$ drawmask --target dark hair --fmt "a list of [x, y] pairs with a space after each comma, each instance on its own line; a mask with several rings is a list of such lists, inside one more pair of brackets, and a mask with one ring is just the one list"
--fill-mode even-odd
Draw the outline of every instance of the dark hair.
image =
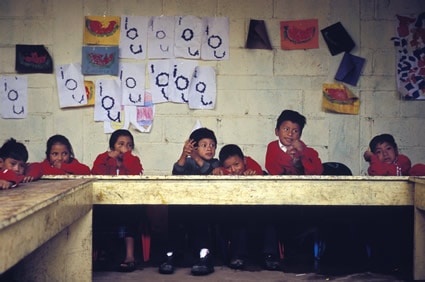
[[50, 152], [53, 145], [57, 144], [61, 144], [66, 146], [70, 154], [70, 163], [74, 158], [74, 154], [72, 146], [70, 142], [65, 136], [57, 134], [50, 137], [47, 142], [46, 149], [46, 159], [49, 159]]
[[220, 162], [223, 163], [230, 157], [234, 156], [238, 156], [243, 159], [244, 157], [244, 155], [240, 147], [234, 144], [230, 144], [226, 145], [220, 150], [219, 157]]
[[299, 125], [301, 133], [306, 123], [306, 118], [298, 112], [290, 110], [284, 110], [280, 115], [277, 120], [276, 127], [276, 129], [279, 129], [281, 125], [284, 121], [290, 121]]
[[120, 129], [115, 131], [114, 131], [110, 137], [109, 142], [109, 148], [112, 150], [114, 150], [114, 146], [120, 136], [126, 136], [131, 138], [131, 140], [133, 143], [134, 145], [134, 140], [133, 136], [130, 131], [129, 131], [125, 129]]
[[27, 162], [28, 158], [28, 152], [24, 144], [16, 141], [14, 138], [9, 138], [3, 145], [0, 149], [0, 157], [4, 160], [7, 158], [12, 158], [16, 160], [21, 161]]
[[385, 142], [392, 146], [397, 151], [398, 151], [398, 147], [395, 141], [393, 136], [390, 134], [382, 134], [376, 136], [370, 141], [369, 146], [369, 147], [373, 154], [374, 153], [376, 152], [376, 146]]
[[217, 144], [217, 140], [215, 135], [213, 131], [207, 128], [200, 128], [195, 130], [190, 134], [189, 139], [191, 139], [195, 141], [194, 147], [198, 146], [198, 142], [202, 139], [206, 138], [211, 139]]

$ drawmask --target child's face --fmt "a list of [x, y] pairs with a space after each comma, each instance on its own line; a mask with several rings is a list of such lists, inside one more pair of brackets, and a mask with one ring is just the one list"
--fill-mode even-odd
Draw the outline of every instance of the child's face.
[[49, 161], [53, 166], [53, 164], [58, 162], [63, 163], [69, 163], [70, 159], [70, 153], [66, 145], [59, 143], [55, 143], [57, 144], [53, 144], [50, 150], [49, 157]]
[[129, 151], [131, 152], [133, 150], [134, 146], [132, 139], [128, 136], [119, 136], [117, 140], [114, 145], [114, 151], [117, 151], [121, 153], [125, 153], [125, 152]]
[[211, 160], [215, 155], [216, 148], [216, 144], [213, 139], [208, 138], [204, 138], [200, 140], [199, 139], [197, 150], [200, 157], [205, 160]]
[[246, 169], [246, 167], [244, 159], [237, 155], [236, 155], [228, 157], [223, 163], [223, 166], [225, 170], [226, 170], [232, 175], [243, 175], [243, 174]]
[[389, 143], [385, 142], [379, 144], [377, 144], [375, 148], [375, 154], [381, 162], [391, 164], [394, 162], [398, 154], [397, 150], [391, 145]]
[[290, 121], [285, 121], [284, 120], [278, 129], [275, 129], [275, 133], [276, 135], [279, 139], [282, 144], [286, 146], [291, 146], [293, 141], [295, 140], [299, 140], [301, 135], [301, 130], [299, 125]]
[[11, 158], [6, 158], [3, 163], [3, 169], [6, 169], [14, 171], [17, 175], [23, 175], [25, 170], [26, 165], [24, 161], [22, 160], [18, 160]]

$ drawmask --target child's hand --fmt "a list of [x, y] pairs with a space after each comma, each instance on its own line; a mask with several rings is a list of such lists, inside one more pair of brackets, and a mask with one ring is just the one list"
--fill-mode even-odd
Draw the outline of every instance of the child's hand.
[[297, 140], [293, 140], [292, 144], [291, 145], [286, 148], [288, 148], [287, 152], [291, 157], [293, 159], [299, 159], [303, 154], [303, 152], [305, 148], [305, 146], [301, 141]]
[[212, 175], [224, 175], [223, 170], [221, 167], [216, 167], [218, 168], [214, 168], [212, 172]]
[[373, 154], [370, 150], [370, 149], [364, 152], [364, 157], [365, 161], [369, 162], [370, 161], [372, 156], [373, 156]]
[[25, 176], [23, 180], [21, 181], [24, 183], [26, 183], [34, 181], [34, 177], [30, 176]]
[[108, 156], [114, 159], [118, 159], [122, 153], [119, 151], [117, 151], [113, 150], [115, 151], [110, 151], [108, 152]]
[[191, 156], [192, 153], [195, 148], [194, 143], [195, 145], [195, 141], [191, 139], [184, 142], [186, 143], [184, 145], [182, 154], [186, 157], [189, 156]]
[[244, 175], [257, 175], [256, 171], [251, 169], [248, 169], [244, 171], [243, 174]]
[[51, 166], [59, 169], [61, 168], [62, 162], [58, 160], [55, 160], [52, 164]]
[[12, 187], [13, 183], [6, 180], [0, 180], [0, 189], [8, 189]]

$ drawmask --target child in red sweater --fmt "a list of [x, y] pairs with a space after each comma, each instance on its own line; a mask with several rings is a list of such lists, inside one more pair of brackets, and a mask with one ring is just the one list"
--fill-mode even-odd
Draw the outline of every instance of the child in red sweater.
[[270, 175], [321, 175], [323, 171], [323, 167], [317, 151], [305, 145], [305, 143], [300, 140], [303, 129], [306, 123], [306, 118], [302, 115], [295, 111], [289, 110], [284, 110], [278, 118], [275, 130], [275, 134], [279, 139], [269, 143], [266, 152], [265, 166]]
[[403, 176], [408, 175], [411, 168], [411, 162], [409, 158], [403, 154], [399, 154], [398, 147], [395, 141], [393, 136], [389, 134], [383, 134], [375, 136], [370, 142], [369, 145], [369, 149], [364, 154], [364, 159], [369, 163], [368, 174], [372, 176]]
[[[249, 207], [239, 207], [227, 207], [223, 208], [224, 215], [221, 217], [225, 224], [223, 229], [230, 239], [230, 248], [231, 258], [229, 264], [230, 268], [235, 269], [243, 269], [245, 266], [245, 261], [248, 255], [248, 230], [261, 230], [261, 241], [263, 244], [261, 251], [264, 258], [263, 265], [266, 270], [280, 270], [280, 263], [278, 257], [278, 242], [276, 229], [274, 224], [266, 221], [263, 212], [266, 214], [269, 212], [265, 206], [261, 211], [257, 210], [253, 213]], [[255, 160], [248, 156], [245, 156], [239, 146], [232, 144], [224, 146], [220, 151], [219, 156], [221, 166], [212, 173], [216, 175], [242, 175], [246, 176], [255, 175], [263, 175], [264, 173], [260, 165]]]
[[70, 142], [65, 136], [61, 135], [53, 135], [48, 139], [46, 147], [46, 159], [41, 163], [41, 167], [43, 175], [66, 175], [70, 174], [75, 175], [90, 175], [91, 172], [89, 167], [86, 165], [81, 163], [74, 157], [74, 153]]
[[16, 187], [19, 183], [23, 183], [30, 182], [37, 179], [41, 177], [41, 171], [39, 166], [35, 164], [27, 164], [28, 156], [28, 152], [24, 144], [21, 143], [12, 138], [8, 139], [0, 149], [0, 189], [7, 189]]
[[[134, 147], [134, 140], [133, 135], [127, 130], [121, 129], [113, 132], [109, 140], [109, 150], [98, 155], [94, 162], [92, 169], [92, 174], [97, 175], [139, 175], [143, 174], [143, 168], [139, 157], [132, 154]], [[134, 210], [128, 207], [116, 207], [120, 210], [114, 210], [114, 213], [110, 216], [115, 217], [115, 223], [119, 226], [124, 238], [126, 247], [126, 256], [124, 260], [119, 266], [119, 270], [125, 272], [135, 271], [136, 265], [134, 253], [134, 241], [136, 225], [141, 212], [137, 210], [137, 206]], [[103, 214], [98, 217], [100, 222], [102, 218], [106, 220], [105, 224], [109, 224], [112, 220]], [[104, 213], [107, 212], [106, 210], [98, 212]]]

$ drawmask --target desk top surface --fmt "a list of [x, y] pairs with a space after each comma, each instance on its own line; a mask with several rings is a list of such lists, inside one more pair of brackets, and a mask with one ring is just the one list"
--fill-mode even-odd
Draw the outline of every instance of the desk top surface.
[[92, 181], [89, 179], [70, 179], [68, 180], [41, 180], [30, 183], [24, 183], [15, 188], [6, 190], [0, 190], [0, 229], [4, 228], [13, 223], [53, 203], [68, 194], [80, 189], [87, 188], [91, 189], [91, 185], [85, 185]]

